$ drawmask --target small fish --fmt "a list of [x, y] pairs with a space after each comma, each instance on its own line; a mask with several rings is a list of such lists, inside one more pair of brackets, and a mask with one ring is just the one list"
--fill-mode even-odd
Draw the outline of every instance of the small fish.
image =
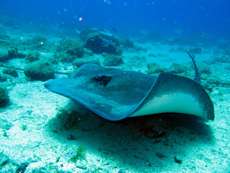
[[178, 29], [174, 29], [174, 33], [175, 32], [179, 34], [183, 32], [184, 31], [180, 28], [176, 28]]
[[201, 31], [196, 34], [202, 37], [204, 37], [206, 35], [205, 32]]
[[112, 28], [113, 33], [116, 33], [117, 35], [118, 31], [116, 28], [115, 28]]
[[105, 40], [107, 41], [103, 41], [101, 44], [102, 47], [106, 47], [110, 44], [114, 42], [111, 40]]
[[219, 42], [223, 43], [227, 43], [227, 41], [223, 38], [219, 38], [219, 40], [218, 38]]
[[76, 33], [78, 34], [76, 35], [79, 35], [81, 31], [77, 30], [79, 29], [74, 28]]

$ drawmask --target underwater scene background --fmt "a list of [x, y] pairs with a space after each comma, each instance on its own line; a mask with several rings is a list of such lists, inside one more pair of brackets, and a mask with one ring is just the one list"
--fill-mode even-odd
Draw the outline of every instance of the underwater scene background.
[[[131, 0], [48, 0], [0, 0], [0, 172], [92, 172], [112, 172], [116, 173], [151, 172], [230, 172], [230, 132], [230, 125], [229, 121], [230, 109], [230, 2], [226, 0]], [[191, 115], [172, 113], [167, 113], [127, 118], [120, 121], [108, 121], [98, 116], [83, 106], [66, 97], [51, 92], [43, 85], [48, 81], [57, 78], [67, 78], [73, 75], [83, 64], [94, 63], [104, 67], [137, 72], [158, 77], [162, 73], [168, 73], [188, 78], [193, 80], [195, 75], [193, 62], [186, 51], [195, 59], [201, 79], [201, 85], [211, 99], [215, 110], [215, 121], [204, 119]], [[129, 98], [136, 97], [129, 94]]]

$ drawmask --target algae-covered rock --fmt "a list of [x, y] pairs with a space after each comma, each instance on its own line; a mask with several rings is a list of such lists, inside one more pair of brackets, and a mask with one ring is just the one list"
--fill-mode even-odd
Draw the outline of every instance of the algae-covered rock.
[[33, 62], [25, 66], [24, 70], [24, 74], [32, 80], [39, 80], [44, 81], [49, 79], [54, 78], [54, 72], [55, 72], [54, 68], [52, 64], [48, 62], [38, 61], [34, 62]]
[[0, 74], [0, 82], [5, 82], [7, 79], [5, 75]]
[[9, 59], [17, 58], [17, 50], [18, 52], [17, 48], [12, 48], [8, 50], [8, 55]]
[[34, 36], [30, 39], [25, 39], [27, 40], [23, 41], [23, 43], [26, 47], [27, 49], [36, 50], [49, 50], [52, 46], [46, 37], [41, 35], [36, 35]]
[[187, 67], [180, 64], [174, 63], [173, 63], [169, 69], [168, 69], [170, 73], [186, 73], [187, 71]]
[[5, 88], [1, 88], [0, 86], [0, 107], [2, 107], [6, 106], [9, 102], [9, 97], [7, 91], [7, 89]]
[[17, 57], [20, 58], [25, 58], [27, 54], [26, 51], [18, 50], [17, 53]]
[[72, 56], [76, 56], [80, 58], [83, 57], [84, 53], [83, 47], [80, 45], [76, 45], [73, 47], [71, 47], [66, 50], [66, 52], [67, 54]]
[[4, 49], [0, 49], [0, 62], [5, 61], [10, 59], [8, 55], [8, 50]]
[[58, 60], [62, 62], [67, 62], [72, 63], [75, 59], [79, 59], [78, 58], [77, 56], [71, 56], [67, 54], [63, 53], [61, 53], [53, 55], [56, 57], [54, 58], [58, 57]]
[[124, 63], [121, 56], [111, 55], [104, 53], [102, 54], [105, 58], [103, 62], [103, 65], [106, 66], [116, 66], [120, 65]]
[[26, 56], [25, 59], [29, 61], [29, 62], [33, 62], [39, 60], [40, 53], [37, 51], [29, 51]]
[[92, 63], [100, 65], [100, 62], [98, 58], [92, 58], [86, 57], [88, 58], [83, 58], [77, 59], [72, 63], [76, 66], [79, 67], [84, 64], [88, 63]]
[[[11, 122], [7, 121], [7, 120], [0, 118], [0, 128], [4, 130], [9, 130], [13, 125]], [[1, 163], [1, 161], [0, 162]], [[1, 159], [0, 159], [1, 160]], [[1, 165], [1, 164], [0, 164]]]
[[65, 52], [67, 49], [72, 48], [76, 46], [78, 46], [78, 44], [75, 40], [71, 39], [62, 39], [58, 42], [60, 43], [56, 46], [56, 52]]
[[24, 58], [26, 56], [24, 52], [22, 51], [18, 51], [18, 49], [16, 48], [9, 48], [11, 49], [6, 50], [8, 49], [0, 49], [0, 62], [9, 60], [15, 58]]
[[63, 62], [73, 62], [75, 59], [80, 58], [84, 56], [84, 51], [83, 46], [72, 39], [64, 39], [60, 40], [59, 45], [57, 45], [56, 50], [54, 54], [55, 59], [57, 59]]
[[167, 71], [166, 68], [163, 67], [156, 63], [148, 63], [147, 65], [148, 69], [147, 74], [162, 73]]
[[18, 74], [15, 69], [6, 68], [1, 71], [3, 72], [1, 73], [10, 75], [14, 77], [18, 77]]
[[84, 53], [83, 46], [72, 39], [63, 39], [61, 40], [60, 41], [58, 46], [57, 44], [56, 50], [56, 54], [57, 52], [61, 53], [65, 53], [71, 56], [78, 56], [76, 57], [80, 58], [84, 56]]
[[89, 49], [85, 48], [82, 48], [84, 49], [84, 53], [89, 56], [93, 56], [93, 51]]

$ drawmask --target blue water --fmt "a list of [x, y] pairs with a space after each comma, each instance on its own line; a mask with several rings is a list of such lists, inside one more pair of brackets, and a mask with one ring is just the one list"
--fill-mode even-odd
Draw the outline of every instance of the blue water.
[[[0, 14], [17, 18], [21, 22], [29, 22], [45, 24], [60, 24], [64, 25], [68, 23], [77, 28], [96, 27], [100, 27], [108, 29], [116, 28], [120, 32], [127, 34], [137, 34], [141, 30], [145, 30], [158, 33], [162, 35], [178, 34], [174, 30], [178, 28], [182, 29], [184, 31], [180, 35], [194, 36], [199, 32], [203, 31], [206, 35], [218, 38], [222, 37], [226, 38], [230, 37], [230, 0], [148, 0], [79, 0], [29, 0], [0, 0]], [[78, 21], [81, 17], [82, 21]]]

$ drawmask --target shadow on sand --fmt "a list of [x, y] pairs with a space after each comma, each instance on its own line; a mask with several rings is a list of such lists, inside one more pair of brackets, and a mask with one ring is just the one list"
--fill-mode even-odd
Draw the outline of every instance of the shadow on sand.
[[70, 145], [81, 145], [86, 146], [89, 150], [100, 154], [100, 157], [115, 161], [116, 163], [129, 166], [137, 170], [142, 169], [147, 166], [152, 167], [164, 165], [166, 160], [170, 160], [169, 163], [177, 156], [186, 157], [192, 148], [200, 146], [197, 144], [208, 145], [213, 144], [213, 135], [209, 126], [201, 119], [192, 115], [176, 114], [171, 113], [145, 116], [132, 118], [128, 118], [124, 120], [116, 122], [111, 122], [103, 119], [83, 108], [80, 108], [80, 111], [68, 110], [63, 110], [54, 118], [49, 121], [47, 130], [52, 134], [56, 132], [58, 142], [68, 144], [67, 135], [74, 135], [74, 142], [70, 143]]

